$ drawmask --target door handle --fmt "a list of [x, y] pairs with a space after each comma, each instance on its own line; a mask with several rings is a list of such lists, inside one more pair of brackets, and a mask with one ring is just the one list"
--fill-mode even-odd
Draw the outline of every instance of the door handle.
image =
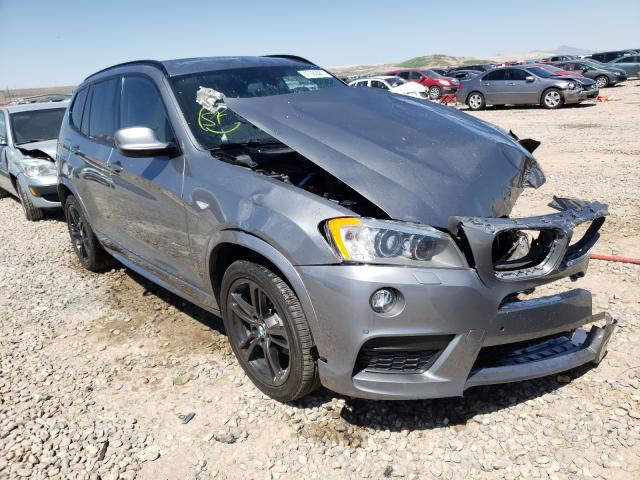
[[79, 145], [73, 145], [69, 147], [71, 148], [70, 149], [73, 154], [79, 153]]
[[483, 84], [484, 86], [488, 86], [491, 85], [487, 82], [484, 82]]
[[108, 164], [108, 169], [117, 174], [121, 173], [124, 169], [120, 161], [116, 161]]

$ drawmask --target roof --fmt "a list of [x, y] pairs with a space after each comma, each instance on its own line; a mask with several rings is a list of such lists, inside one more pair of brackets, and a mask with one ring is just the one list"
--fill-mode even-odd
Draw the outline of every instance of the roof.
[[373, 80], [385, 80], [396, 79], [401, 78], [394, 75], [374, 75], [370, 76], [360, 77], [358, 78], [351, 81]]
[[239, 56], [203, 57], [176, 59], [160, 61], [154, 60], [140, 60], [114, 65], [90, 75], [86, 80], [93, 77], [121, 67], [145, 66], [151, 66], [159, 69], [168, 76], [176, 76], [205, 71], [222, 70], [238, 68], [246, 68], [262, 66], [286, 66], [293, 65], [304, 66], [315, 65], [304, 58], [288, 55], [275, 55], [271, 56]]
[[58, 108], [67, 108], [69, 104], [69, 100], [63, 100], [65, 101], [45, 102], [20, 104], [0, 106], [0, 109], [6, 110], [10, 113], [14, 113], [18, 112], [38, 110], [46, 110]]

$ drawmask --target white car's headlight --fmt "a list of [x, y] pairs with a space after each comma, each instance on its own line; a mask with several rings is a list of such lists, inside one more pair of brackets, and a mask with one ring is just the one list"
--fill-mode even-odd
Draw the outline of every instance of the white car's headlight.
[[426, 225], [409, 224], [400, 222], [350, 217], [342, 217], [329, 220], [325, 223], [326, 233], [336, 251], [344, 261], [359, 263], [448, 268], [467, 268], [466, 260], [451, 236]]
[[23, 169], [24, 175], [31, 177], [36, 177], [53, 176], [57, 175], [56, 167], [53, 162], [42, 159], [37, 159], [25, 159], [21, 162]]

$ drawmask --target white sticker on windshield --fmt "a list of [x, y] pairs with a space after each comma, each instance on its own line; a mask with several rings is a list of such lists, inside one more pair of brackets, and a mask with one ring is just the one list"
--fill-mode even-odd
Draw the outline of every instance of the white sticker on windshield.
[[315, 69], [313, 70], [301, 70], [297, 72], [308, 79], [323, 78], [331, 78], [331, 75], [327, 72], [323, 70]]
[[202, 107], [210, 112], [214, 113], [220, 110], [226, 109], [226, 105], [224, 103], [224, 96], [222, 93], [215, 90], [211, 88], [200, 86], [196, 93], [196, 102], [202, 106]]

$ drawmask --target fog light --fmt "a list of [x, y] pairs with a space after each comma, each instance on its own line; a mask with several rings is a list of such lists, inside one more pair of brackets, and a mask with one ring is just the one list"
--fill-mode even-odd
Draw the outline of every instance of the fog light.
[[394, 306], [397, 300], [398, 296], [395, 290], [387, 288], [383, 288], [378, 290], [371, 295], [370, 303], [373, 310], [377, 313], [388, 313]]

